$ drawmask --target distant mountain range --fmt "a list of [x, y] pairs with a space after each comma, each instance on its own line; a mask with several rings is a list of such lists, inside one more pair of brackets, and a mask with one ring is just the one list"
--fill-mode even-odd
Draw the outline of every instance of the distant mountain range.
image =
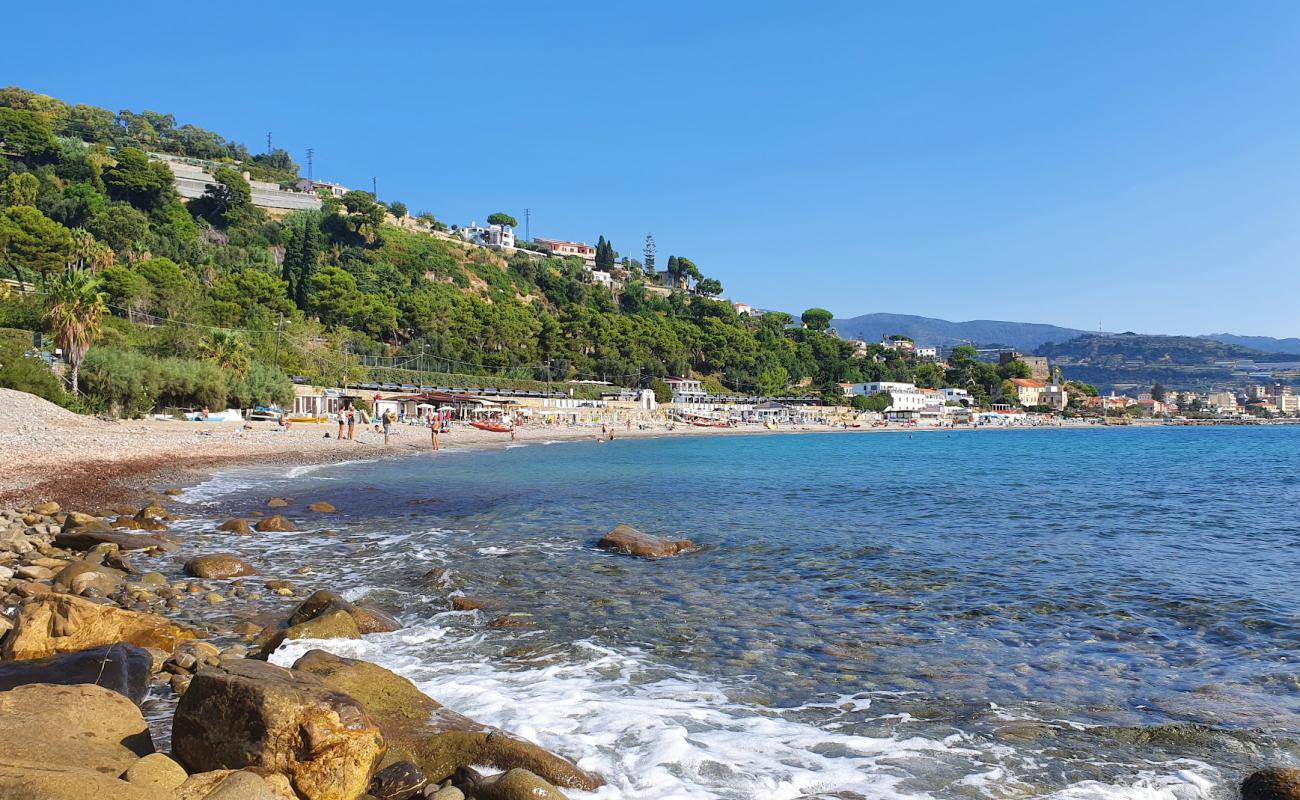
[[[842, 337], [876, 342], [883, 336], [899, 334], [911, 337], [920, 344], [947, 347], [965, 344], [988, 347], [1004, 346], [1027, 352], [1034, 352], [1047, 343], [1060, 344], [1083, 335], [1096, 335], [1097, 331], [1086, 331], [1047, 324], [989, 320], [977, 320], [958, 322], [912, 315], [876, 313], [835, 320], [831, 323]], [[1286, 353], [1300, 354], [1300, 338], [1279, 338], [1216, 333], [1196, 338], [1232, 345], [1245, 349], [1235, 352], [1240, 356]]]

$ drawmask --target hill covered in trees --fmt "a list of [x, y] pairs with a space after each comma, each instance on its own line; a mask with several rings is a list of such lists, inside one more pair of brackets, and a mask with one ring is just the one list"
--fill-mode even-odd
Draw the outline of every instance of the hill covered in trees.
[[1045, 324], [987, 320], [957, 322], [914, 315], [875, 313], [834, 320], [833, 325], [839, 334], [845, 337], [877, 342], [883, 336], [904, 335], [923, 345], [948, 348], [963, 344], [979, 346], [1005, 346], [1028, 352], [1047, 342], [1063, 340], [1080, 335], [1085, 331]]
[[1201, 337], [1153, 335], [1125, 333], [1121, 334], [1085, 334], [1060, 343], [1047, 343], [1037, 348], [1037, 354], [1058, 360], [1067, 359], [1071, 362], [1099, 366], [1115, 366], [1143, 364], [1152, 365], [1200, 365], [1239, 360], [1267, 361], [1272, 360], [1298, 360], [1300, 356], [1288, 354], [1268, 353], [1252, 348]]
[[[252, 155], [245, 146], [156, 112], [112, 111], [64, 102], [15, 87], [0, 90], [0, 275], [34, 290], [12, 292], [0, 302], [0, 327], [19, 332], [44, 331], [72, 341], [51, 315], [52, 298], [62, 293], [89, 328], [80, 377], [86, 406], [136, 413], [157, 405], [223, 405], [286, 400], [289, 374], [329, 383], [364, 378], [362, 362], [510, 380], [598, 379], [631, 386], [671, 374], [695, 374], [714, 392], [756, 393], [819, 392], [840, 403], [837, 381], [912, 380], [934, 386], [943, 375], [915, 374], [920, 367], [887, 352], [878, 360], [854, 357], [853, 347], [824, 330], [831, 314], [817, 310], [802, 327], [780, 312], [753, 319], [710, 297], [722, 289], [686, 256], [674, 256], [676, 287], [667, 297], [647, 290], [651, 278], [602, 239], [605, 259], [626, 281], [620, 293], [593, 283], [578, 259], [559, 259], [524, 250], [508, 254], [439, 236], [431, 213], [412, 220], [401, 202], [383, 206], [365, 191], [324, 198], [323, 209], [272, 217], [252, 204], [244, 176], [291, 183], [298, 168], [284, 151]], [[185, 204], [176, 194], [170, 169], [149, 155], [159, 151], [216, 163], [206, 195]], [[88, 273], [92, 280], [73, 282], [70, 273]]]

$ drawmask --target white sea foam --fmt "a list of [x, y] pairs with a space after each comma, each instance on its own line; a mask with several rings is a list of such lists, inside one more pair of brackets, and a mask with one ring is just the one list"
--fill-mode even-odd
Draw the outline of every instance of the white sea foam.
[[506, 555], [512, 553], [511, 549], [493, 546], [489, 546], [487, 547], [482, 547], [477, 549], [477, 552], [482, 555]]
[[[793, 719], [801, 709], [776, 710], [733, 702], [718, 685], [679, 671], [668, 677], [638, 653], [623, 653], [588, 643], [579, 643], [589, 657], [523, 669], [505, 669], [470, 654], [485, 635], [443, 625], [456, 613], [448, 612], [413, 628], [364, 640], [289, 641], [271, 659], [285, 666], [316, 646], [344, 656], [377, 662], [413, 680], [422, 690], [452, 708], [535, 741], [606, 778], [608, 784], [594, 793], [568, 792], [571, 797], [592, 800], [790, 800], [845, 791], [894, 800], [933, 797], [905, 786], [910, 765], [960, 764], [969, 774], [953, 783], [987, 797], [1005, 797], [1033, 791], [996, 762], [1000, 755], [979, 750], [961, 733], [938, 740], [915, 736], [862, 736]], [[1185, 762], [1168, 772], [1141, 772], [1129, 786], [1086, 781], [1054, 793], [1056, 800], [1201, 800], [1212, 796], [1214, 770], [1206, 765]], [[847, 712], [869, 710], [869, 696], [842, 697], [834, 706]], [[431, 642], [438, 642], [438, 659], [420, 658]]]

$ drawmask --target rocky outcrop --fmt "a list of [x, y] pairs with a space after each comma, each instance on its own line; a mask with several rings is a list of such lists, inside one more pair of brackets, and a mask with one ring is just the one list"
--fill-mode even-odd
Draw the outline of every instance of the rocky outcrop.
[[603, 549], [651, 559], [670, 557], [693, 549], [695, 545], [689, 540], [670, 540], [643, 533], [625, 524], [620, 524], [597, 541], [597, 546]]
[[198, 671], [178, 705], [173, 722], [173, 750], [183, 765], [192, 771], [252, 767], [285, 775], [303, 800], [354, 800], [364, 793], [385, 752], [384, 736], [359, 702], [312, 675], [248, 659], [234, 659]]
[[525, 769], [516, 768], [499, 775], [488, 778], [483, 776], [474, 769], [466, 767], [458, 770], [452, 779], [453, 786], [461, 790], [469, 800], [567, 800], [565, 796], [553, 786], [535, 774]]
[[20, 686], [39, 683], [57, 685], [93, 684], [118, 692], [137, 705], [141, 704], [146, 694], [153, 663], [151, 655], [145, 649], [125, 644], [114, 644], [96, 648], [31, 660], [0, 661], [0, 691], [7, 691]]
[[272, 515], [261, 520], [254, 526], [256, 531], [263, 532], [292, 532], [297, 530], [293, 523], [285, 517], [281, 515]]
[[198, 556], [189, 560], [184, 566], [184, 571], [191, 576], [204, 579], [225, 579], [256, 574], [256, 570], [250, 565], [233, 555], [221, 553]]
[[297, 625], [332, 610], [343, 610], [353, 617], [362, 634], [390, 632], [401, 629], [401, 623], [393, 616], [373, 607], [353, 604], [345, 600], [339, 594], [326, 590], [318, 590], [303, 601], [288, 618], [288, 626]]
[[154, 750], [147, 725], [136, 705], [119, 693], [94, 685], [63, 686], [33, 683], [0, 693], [0, 797], [16, 800], [86, 800], [164, 800], [168, 795], [117, 778]]
[[60, 653], [74, 652], [111, 644], [122, 643], [171, 652], [179, 641], [194, 638], [194, 633], [158, 615], [121, 609], [65, 594], [47, 593], [32, 596], [20, 606], [14, 620], [14, 626], [0, 645], [0, 659], [37, 659]]
[[109, 528], [77, 527], [71, 529], [65, 528], [54, 537], [54, 544], [59, 547], [80, 551], [89, 550], [101, 544], [112, 544], [123, 550], [140, 550], [154, 548], [170, 550], [175, 548], [177, 540], [172, 536], [160, 533], [127, 533]]
[[1241, 785], [1240, 790], [1241, 800], [1300, 800], [1300, 768], [1267, 768], [1251, 774]]
[[532, 743], [478, 722], [448, 709], [421, 692], [408, 680], [372, 663], [337, 656], [321, 650], [311, 650], [298, 660], [294, 669], [318, 676], [325, 684], [358, 700], [383, 731], [389, 747], [387, 764], [405, 760], [416, 764], [431, 781], [437, 783], [450, 778], [457, 769], [474, 765], [487, 765], [504, 770], [522, 767], [554, 784], [577, 789], [593, 790], [604, 783], [601, 779]]
[[283, 621], [263, 629], [257, 641], [259, 649], [256, 657], [265, 659], [286, 640], [304, 639], [359, 638], [363, 634], [395, 631], [402, 626], [394, 617], [380, 610], [350, 603], [334, 592], [319, 590], [308, 597]]

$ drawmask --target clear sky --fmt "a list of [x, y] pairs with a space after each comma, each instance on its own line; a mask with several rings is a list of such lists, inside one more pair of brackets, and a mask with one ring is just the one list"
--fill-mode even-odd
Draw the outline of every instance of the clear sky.
[[164, 111], [262, 150], [267, 131], [299, 161], [314, 147], [316, 177], [366, 189], [377, 176], [380, 196], [457, 224], [532, 208], [532, 235], [591, 241], [604, 233], [622, 254], [639, 257], [647, 231], [654, 233], [662, 264], [670, 253], [689, 256], [736, 300], [789, 311], [820, 304], [842, 317], [881, 311], [961, 319], [990, 318], [1156, 333], [1300, 334], [1300, 4], [1293, 2], [616, 2], [250, 3], [21, 3], [4, 13], [11, 34], [0, 52], [0, 79], [76, 103]]

